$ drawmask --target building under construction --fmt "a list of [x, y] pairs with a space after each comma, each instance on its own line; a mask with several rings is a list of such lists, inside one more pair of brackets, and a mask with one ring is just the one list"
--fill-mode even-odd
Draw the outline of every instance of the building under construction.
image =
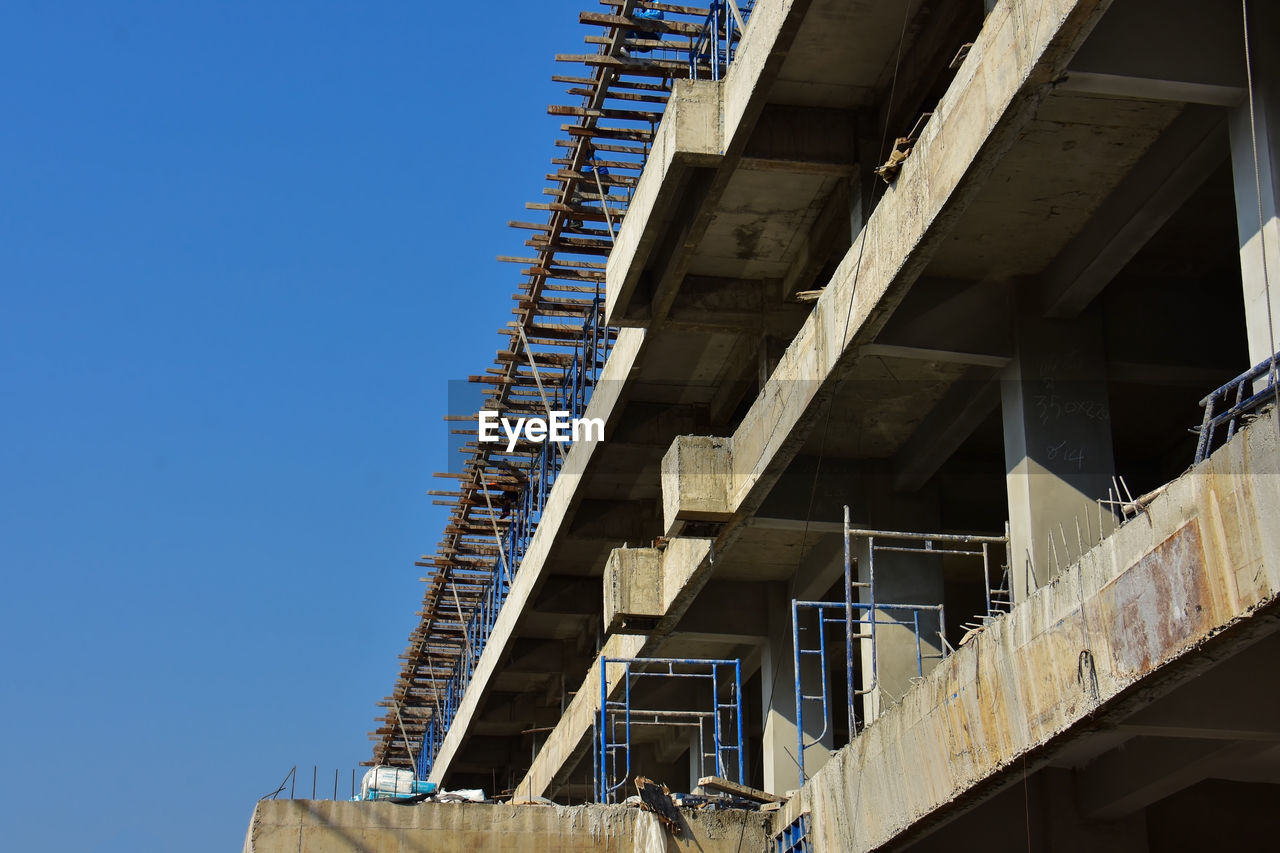
[[[1280, 830], [1280, 427], [1276, 413], [1280, 266], [1280, 4], [1261, 0], [724, 0], [698, 5], [604, 0], [581, 15], [586, 48], [561, 56], [566, 97], [548, 111], [564, 118], [544, 193], [513, 226], [514, 304], [494, 363], [469, 379], [484, 391], [481, 409], [513, 422], [562, 414], [603, 428], [576, 441], [487, 440], [476, 410], [448, 416], [462, 453], [432, 493], [451, 513], [435, 553], [421, 558], [426, 596], [374, 737], [373, 764], [407, 767], [447, 789], [483, 789], [494, 804], [262, 803], [245, 850], [790, 850], [1181, 851], [1272, 846]], [[668, 787], [672, 822], [625, 805], [642, 777]]]

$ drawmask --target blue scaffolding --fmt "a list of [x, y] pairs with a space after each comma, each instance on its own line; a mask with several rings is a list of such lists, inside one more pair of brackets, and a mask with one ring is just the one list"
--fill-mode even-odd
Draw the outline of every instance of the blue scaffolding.
[[[850, 740], [858, 733], [857, 700], [874, 692], [879, 684], [877, 639], [879, 626], [909, 626], [914, 634], [917, 678], [925, 675], [925, 660], [943, 660], [950, 650], [946, 637], [945, 605], [877, 602], [875, 575], [875, 554], [885, 552], [981, 559], [987, 619], [1008, 611], [1012, 602], [1008, 592], [1009, 536], [925, 533], [851, 529], [849, 508], [845, 506], [843, 522], [844, 554], [844, 602], [792, 600], [792, 628], [795, 716], [797, 736], [797, 761], [802, 782], [805, 777], [805, 751], [821, 742], [832, 728], [833, 711], [828, 682], [828, 630], [844, 630], [847, 723]], [[866, 539], [866, 581], [854, 581], [852, 545], [854, 538]], [[804, 721], [806, 705], [816, 705], [823, 725], [819, 734], [806, 742]], [[870, 671], [864, 674], [864, 687], [855, 687], [854, 648], [867, 648]], [[931, 632], [921, 626], [921, 615], [928, 615], [937, 619], [938, 653], [926, 651], [925, 641]], [[812, 692], [805, 691], [804, 663], [814, 659], [819, 676], [818, 685]], [[998, 582], [993, 586], [993, 559], [1003, 558]], [[854, 599], [865, 593], [865, 601]], [[896, 613], [897, 618], [883, 618]]]
[[754, 6], [753, 0], [744, 0], [740, 3], [733, 0], [711, 0], [700, 34], [693, 38], [689, 54], [689, 77], [699, 79], [704, 70], [708, 73], [711, 80], [720, 80], [731, 63]]
[[[741, 664], [739, 660], [640, 658], [623, 659], [602, 657], [599, 713], [593, 731], [593, 758], [596, 802], [613, 804], [632, 773], [632, 729], [648, 726], [689, 728], [697, 735], [699, 775], [714, 775], [744, 784]], [[693, 679], [705, 688], [702, 698], [710, 698], [709, 702], [684, 708], [646, 708], [633, 703], [633, 686], [642, 679]], [[623, 667], [619, 699], [609, 699], [609, 667]]]
[[[464, 636], [463, 653], [457, 657], [442, 689], [433, 698], [416, 763], [419, 776], [424, 778], [430, 771], [495, 624], [536, 529], [564, 461], [560, 445], [544, 441], [525, 472], [526, 479], [498, 539], [499, 559], [489, 568], [477, 571], [452, 568], [453, 579], [473, 586], [479, 593], [477, 604], [469, 607], [466, 619], [458, 614]], [[618, 332], [604, 324], [603, 298], [596, 297], [583, 323], [582, 331], [571, 362], [549, 389], [549, 402], [556, 411], [569, 411], [574, 418], [583, 416]]]

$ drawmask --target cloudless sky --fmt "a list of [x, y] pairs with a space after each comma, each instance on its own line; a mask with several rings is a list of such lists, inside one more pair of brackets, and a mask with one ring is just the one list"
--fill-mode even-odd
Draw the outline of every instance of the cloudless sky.
[[492, 360], [520, 271], [493, 256], [526, 252], [507, 219], [542, 219], [522, 204], [539, 199], [558, 127], [546, 104], [574, 102], [551, 80], [554, 53], [583, 50], [578, 2], [281, 2], [8, 0], [0, 6], [0, 719], [0, 849], [16, 851], [239, 851], [254, 803], [298, 764], [300, 792], [319, 764], [322, 791], [370, 755], [377, 701], [389, 692], [423, 592], [414, 558], [434, 550], [445, 517], [425, 493], [446, 463], [447, 381], [481, 371]]

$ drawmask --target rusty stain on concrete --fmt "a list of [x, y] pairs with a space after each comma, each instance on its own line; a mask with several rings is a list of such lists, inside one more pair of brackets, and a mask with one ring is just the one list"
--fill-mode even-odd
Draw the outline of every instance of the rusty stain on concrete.
[[1101, 594], [1103, 610], [1117, 617], [1124, 628], [1112, 645], [1112, 662], [1118, 675], [1131, 675], [1150, 671], [1160, 650], [1178, 647], [1189, 638], [1203, 634], [1209, 627], [1208, 585], [1205, 576], [1205, 559], [1198, 520], [1193, 519], [1170, 536], [1104, 589]]

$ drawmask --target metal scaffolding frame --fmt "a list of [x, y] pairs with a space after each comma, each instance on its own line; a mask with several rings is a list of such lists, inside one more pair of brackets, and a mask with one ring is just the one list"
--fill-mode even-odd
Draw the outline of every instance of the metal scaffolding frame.
[[[736, 660], [659, 658], [601, 658], [601, 688], [599, 712], [593, 730], [593, 763], [595, 800], [601, 803], [613, 803], [631, 775], [632, 727], [650, 726], [691, 728], [697, 731], [700, 775], [714, 775], [745, 785], [744, 769], [741, 661]], [[632, 703], [632, 686], [643, 678], [654, 679], [694, 679], [709, 682], [710, 708], [640, 708]], [[609, 699], [608, 674], [610, 666], [622, 666], [621, 698]]]
[[[887, 552], [943, 557], [981, 558], [987, 619], [1008, 611], [1013, 603], [1008, 594], [1009, 538], [1006, 526], [1005, 536], [929, 533], [857, 529], [851, 528], [849, 508], [845, 505], [843, 518], [844, 602], [792, 600], [792, 634], [797, 763], [803, 781], [805, 751], [820, 742], [830, 729], [833, 718], [827, 679], [828, 667], [827, 628], [843, 627], [845, 638], [845, 664], [848, 731], [851, 739], [857, 732], [856, 699], [870, 694], [879, 686], [877, 626], [904, 625], [903, 620], [879, 618], [882, 613], [908, 613], [915, 640], [917, 677], [925, 676], [924, 661], [944, 659], [950, 647], [946, 639], [945, 606], [876, 601], [875, 554]], [[862, 689], [854, 686], [854, 645], [869, 644], [870, 678]], [[939, 653], [925, 653], [920, 614], [936, 614], [938, 621]], [[867, 539], [867, 581], [853, 580], [852, 541], [858, 538]], [[804, 721], [805, 703], [819, 702], [823, 730], [806, 744]], [[804, 692], [803, 662], [815, 658], [821, 675], [817, 692]], [[992, 550], [997, 544], [1005, 551], [1001, 584], [992, 587]], [[855, 601], [856, 590], [866, 590], [866, 602]], [[917, 544], [877, 544], [877, 539], [891, 542]], [[811, 628], [803, 623], [810, 618]]]

